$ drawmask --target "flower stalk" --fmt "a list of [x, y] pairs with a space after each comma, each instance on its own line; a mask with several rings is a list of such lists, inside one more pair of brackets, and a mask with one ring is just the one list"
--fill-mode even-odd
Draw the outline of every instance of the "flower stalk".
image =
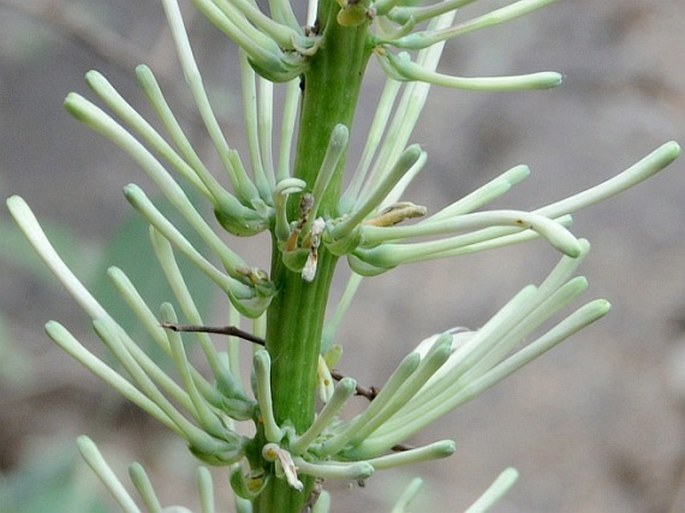
[[[239, 46], [248, 167], [228, 143], [212, 109], [176, 0], [162, 0], [185, 78], [225, 177], [216, 176], [194, 150], [148, 66], [136, 68], [137, 80], [163, 130], [159, 131], [132, 107], [100, 72], [88, 72], [85, 80], [112, 115], [74, 92], [67, 97], [65, 107], [82, 123], [111, 140], [141, 166], [187, 223], [177, 227], [137, 185], [127, 185], [123, 195], [150, 225], [150, 242], [176, 302], [150, 306], [120, 268], [109, 268], [108, 276], [140, 324], [176, 367], [172, 377], [153, 361], [88, 291], [55, 252], [27, 204], [17, 196], [7, 200], [11, 214], [41, 257], [92, 320], [95, 332], [123, 369], [123, 376], [84, 347], [67, 329], [52, 320], [45, 326], [49, 336], [71, 356], [182, 439], [197, 458], [212, 466], [228, 466], [237, 513], [328, 513], [331, 497], [322, 487], [325, 480], [364, 480], [381, 470], [451, 456], [456, 443], [446, 439], [415, 448], [406, 447], [406, 440], [434, 421], [482, 393], [608, 312], [609, 302], [594, 299], [557, 319], [588, 287], [586, 278], [574, 275], [591, 246], [571, 233], [571, 214], [626, 190], [669, 165], [681, 152], [676, 142], [666, 143], [617, 176], [587, 190], [536, 209], [481, 210], [530, 175], [527, 165], [517, 165], [464, 197], [428, 215], [429, 208], [403, 199], [408, 185], [428, 166], [427, 153], [408, 141], [432, 85], [491, 92], [557, 87], [562, 75], [554, 72], [483, 78], [449, 76], [436, 71], [444, 43], [460, 35], [497, 25], [541, 8], [554, 0], [519, 0], [472, 19], [453, 24], [458, 9], [476, 0], [444, 0], [424, 5], [390, 0], [311, 0], [304, 28], [287, 0], [268, 0], [268, 13], [250, 0], [191, 0], [197, 9]], [[427, 338], [402, 359], [381, 389], [365, 389], [333, 369], [343, 349], [335, 343], [336, 331], [364, 276], [377, 275], [404, 264], [477, 252], [542, 237], [563, 256], [540, 285], [527, 285], [478, 329], [454, 328]], [[350, 147], [353, 123], [366, 66], [375, 56], [388, 77], [363, 148]], [[233, 251], [216, 225], [208, 221], [186, 193], [184, 185], [194, 188], [209, 203], [219, 227], [238, 237], [269, 231], [271, 260], [268, 272], [253, 266]], [[179, 254], [213, 282], [226, 299], [227, 328], [208, 328], [177, 262]], [[89, 439], [81, 437], [78, 447], [125, 513], [140, 511]], [[508, 468], [466, 512], [485, 512], [513, 485], [519, 474]], [[156, 512], [164, 511], [143, 468], [134, 463], [129, 474], [147, 509]], [[333, 274], [343, 256], [353, 272], [335, 310], [326, 317]], [[206, 468], [197, 473], [202, 513], [214, 512], [213, 486]], [[253, 343], [251, 388], [241, 381], [239, 345]], [[349, 419], [342, 412], [356, 392], [371, 400], [364, 410]], [[422, 482], [415, 480], [400, 497], [392, 513], [403, 513]], [[280, 83], [285, 90], [277, 147], [274, 93]], [[198, 367], [184, 340], [192, 330], [206, 363]], [[194, 247], [183, 231], [190, 229], [200, 236], [210, 255]], [[210, 338], [209, 332], [230, 335], [223, 350]], [[252, 334], [240, 329], [241, 316], [253, 320]], [[352, 157], [359, 159], [348, 181], [344, 175]], [[239, 422], [251, 423], [251, 437], [236, 428]]]

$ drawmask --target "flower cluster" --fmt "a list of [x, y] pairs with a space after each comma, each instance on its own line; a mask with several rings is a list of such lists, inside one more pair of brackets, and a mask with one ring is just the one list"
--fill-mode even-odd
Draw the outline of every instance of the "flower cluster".
[[[151, 359], [84, 287], [57, 255], [26, 203], [16, 196], [7, 201], [12, 215], [43, 259], [92, 319], [94, 330], [129, 376], [125, 377], [85, 348], [63, 326], [53, 321], [47, 324], [48, 335], [75, 359], [186, 441], [193, 454], [212, 466], [229, 466], [239, 511], [247, 511], [271, 480], [281, 478], [297, 491], [308, 488], [302, 478], [362, 480], [383, 469], [451, 455], [455, 444], [449, 439], [413, 449], [402, 445], [416, 432], [485, 390], [606, 313], [610, 305], [604, 300], [591, 301], [540, 334], [539, 329], [586, 290], [586, 279], [573, 276], [590, 245], [570, 232], [571, 214], [631, 187], [667, 166], [681, 151], [676, 143], [668, 142], [617, 176], [587, 190], [534, 210], [482, 210], [529, 175], [527, 166], [514, 167], [463, 198], [427, 216], [427, 208], [402, 199], [405, 189], [426, 165], [427, 155], [418, 145], [407, 145], [431, 85], [493, 91], [554, 87], [560, 83], [560, 74], [548, 72], [513, 77], [469, 78], [446, 76], [436, 71], [445, 40], [513, 19], [548, 4], [552, 0], [521, 0], [476, 18], [453, 25], [456, 11], [474, 0], [446, 0], [426, 5], [390, 0], [337, 1], [334, 24], [363, 32], [366, 52], [375, 54], [388, 77], [356, 168], [332, 209], [322, 207], [348, 154], [349, 127], [339, 122], [324, 137], [327, 142], [319, 168], [310, 182], [296, 176], [291, 165], [302, 76], [328, 41], [317, 14], [317, 2], [311, 2], [306, 24], [302, 28], [286, 0], [269, 1], [270, 17], [249, 0], [193, 0], [194, 6], [239, 45], [249, 167], [227, 142], [212, 109], [175, 0], [162, 0], [187, 83], [230, 185], [225, 188], [197, 154], [166, 101], [150, 67], [138, 66], [137, 79], [165, 135], [134, 110], [101, 73], [90, 71], [85, 80], [111, 114], [75, 92], [66, 97], [65, 107], [79, 120], [112, 141], [137, 162], [186, 221], [186, 228], [173, 225], [136, 184], [125, 187], [125, 198], [149, 222], [151, 243], [177, 302], [148, 306], [134, 285], [118, 267], [109, 269], [109, 278], [153, 340], [175, 362], [176, 380]], [[472, 253], [543, 237], [564, 256], [540, 286], [528, 285], [477, 331], [453, 330], [427, 339], [402, 360], [364, 412], [349, 420], [342, 420], [341, 411], [358, 388], [355, 379], [346, 376], [333, 386], [332, 371], [341, 350], [333, 344], [335, 331], [363, 276], [380, 274], [402, 264]], [[232, 322], [243, 316], [255, 320], [254, 343], [265, 337], [265, 313], [279, 291], [266, 271], [249, 265], [225, 243], [220, 234], [200, 213], [170, 170], [207, 200], [222, 228], [239, 237], [270, 231], [279, 263], [308, 283], [316, 281], [321, 252], [347, 258], [352, 274], [346, 289], [324, 332], [318, 372], [323, 407], [309, 427], [301, 432], [276, 416], [272, 394], [272, 356], [265, 347], [254, 351], [252, 389], [241, 382], [237, 355], [240, 342], [232, 336], [222, 351], [202, 329], [194, 331], [212, 375], [208, 378], [188, 359], [182, 333], [163, 327], [179, 325], [179, 317], [196, 326], [205, 325], [175, 258], [180, 254], [226, 293]], [[81, 450], [126, 511], [137, 511], [88, 439], [80, 439]], [[516, 471], [506, 470], [473, 511], [483, 511], [513, 483]], [[274, 82], [285, 82], [278, 151], [274, 151]], [[141, 468], [131, 472], [147, 505], [158, 503]], [[212, 253], [204, 256], [182, 231], [190, 227]], [[249, 438], [236, 428], [236, 422], [252, 422], [258, 434]], [[327, 511], [328, 497], [312, 493], [315, 511]], [[200, 472], [201, 494], [212, 494], [204, 471]], [[417, 487], [411, 486], [394, 511], [400, 512]]]

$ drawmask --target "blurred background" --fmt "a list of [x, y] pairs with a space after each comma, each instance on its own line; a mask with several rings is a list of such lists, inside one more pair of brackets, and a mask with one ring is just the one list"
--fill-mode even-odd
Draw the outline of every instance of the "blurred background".
[[[685, 162], [682, 158], [660, 175], [614, 199], [576, 215], [573, 232], [592, 241], [593, 249], [581, 268], [591, 284], [587, 298], [606, 297], [615, 306], [609, 316], [418, 436], [415, 443], [453, 437], [458, 451], [449, 460], [376, 475], [362, 488], [350, 484], [333, 485], [334, 511], [386, 511], [415, 474], [427, 480], [413, 507], [415, 511], [459, 512], [471, 503], [507, 465], [522, 472], [518, 484], [493, 511], [504, 513], [682, 513], [685, 509]], [[518, 163], [529, 164], [534, 174], [495, 205], [530, 209], [608, 179], [670, 138], [685, 142], [685, 15], [681, 0], [566, 0], [509, 24], [448, 42], [440, 70], [465, 77], [556, 70], [566, 74], [563, 87], [551, 91], [497, 94], [434, 90], [413, 138], [429, 151], [428, 167], [405, 198], [436, 210]], [[134, 80], [134, 66], [149, 63], [180, 118], [211, 164], [214, 158], [183, 84], [160, 3], [153, 0], [0, 0], [0, 187], [3, 197], [18, 193], [26, 199], [67, 261], [105, 304], [119, 308], [103, 272], [115, 263], [137, 277], [146, 298], [158, 303], [169, 294], [149, 268], [146, 230], [137, 223], [119, 190], [130, 181], [156, 192], [136, 166], [120, 151], [70, 118], [60, 104], [73, 89], [89, 96], [82, 74], [93, 68], [101, 70], [134, 106], [148, 113]], [[58, 319], [95, 351], [103, 355], [87, 319], [28, 249], [3, 209], [0, 222], [0, 512], [114, 512], [105, 491], [77, 456], [74, 438], [83, 433], [92, 437], [125, 482], [127, 465], [136, 459], [147, 467], [164, 503], [195, 507], [194, 462], [180, 442], [105, 387], [49, 342], [42, 329], [48, 319]], [[540, 282], [559, 256], [542, 242], [448, 261], [410, 266], [365, 281], [337, 340], [346, 348], [339, 368], [367, 385], [381, 385], [402, 356], [424, 337], [456, 325], [477, 328], [525, 284]], [[235, 51], [220, 33], [184, 5], [195, 53], [232, 146], [244, 149]], [[383, 79], [372, 62], [354, 134], [359, 147]], [[256, 265], [267, 266], [266, 239], [230, 242]], [[206, 308], [221, 323], [221, 303], [197, 283]], [[463, 10], [464, 18], [509, 2], [482, 0]], [[226, 476], [218, 471], [216, 490], [224, 490]]]

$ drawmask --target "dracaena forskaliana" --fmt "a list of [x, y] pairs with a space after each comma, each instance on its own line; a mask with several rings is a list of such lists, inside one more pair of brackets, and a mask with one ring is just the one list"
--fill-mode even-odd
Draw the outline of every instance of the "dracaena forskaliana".
[[[548, 322], [584, 292], [588, 281], [574, 274], [591, 247], [569, 231], [573, 213], [625, 190], [666, 167], [681, 151], [675, 142], [666, 143], [618, 175], [584, 191], [533, 210], [485, 209], [488, 204], [528, 177], [528, 167], [517, 165], [464, 197], [444, 206], [418, 205], [403, 196], [407, 187], [427, 166], [427, 153], [409, 139], [432, 85], [488, 92], [548, 88], [561, 84], [561, 74], [547, 71], [507, 77], [460, 77], [436, 71], [445, 42], [516, 18], [549, 4], [552, 0], [520, 0], [471, 19], [461, 17], [461, 8], [476, 0], [426, 2], [326, 0], [310, 1], [305, 19], [298, 19], [287, 0], [271, 0], [266, 8], [250, 0], [192, 0], [193, 5], [238, 46], [247, 152], [243, 157], [226, 140], [206, 93], [176, 0], [162, 0], [184, 76], [209, 138], [219, 158], [220, 170], [211, 169], [193, 148], [149, 66], [139, 65], [135, 75], [156, 119], [150, 122], [133, 109], [102, 74], [91, 70], [85, 80], [97, 97], [95, 103], [76, 93], [69, 94], [64, 105], [75, 118], [112, 141], [140, 165], [186, 222], [182, 227], [172, 223], [136, 184], [125, 187], [124, 196], [150, 225], [150, 243], [175, 296], [162, 305], [149, 305], [123, 271], [110, 267], [109, 278], [147, 332], [175, 364], [175, 373], [169, 376], [92, 296], [55, 252], [26, 203], [19, 196], [8, 199], [9, 210], [43, 259], [92, 319], [95, 331], [123, 369], [121, 374], [87, 350], [65, 327], [51, 320], [46, 327], [49, 337], [87, 368], [184, 440], [197, 458], [212, 466], [228, 466], [237, 511], [272, 512], [329, 511], [330, 497], [325, 490], [327, 480], [365, 481], [377, 471], [452, 455], [455, 445], [450, 439], [410, 448], [407, 439], [455, 408], [473, 398], [606, 313], [610, 305], [603, 299], [589, 301], [561, 319]], [[562, 255], [558, 264], [539, 285], [527, 285], [477, 330], [455, 329], [429, 337], [408, 355], [392, 355], [398, 365], [380, 389], [368, 389], [334, 369], [342, 351], [335, 333], [363, 277], [384, 273], [404, 264], [489, 250], [542, 237]], [[377, 59], [387, 78], [362, 148], [349, 148], [350, 131], [368, 59]], [[229, 328], [210, 329], [177, 263], [177, 256], [190, 262], [223, 292]], [[78, 447], [126, 513], [140, 509], [88, 438], [81, 437]], [[265, 231], [271, 234], [270, 269], [259, 269], [232, 250], [222, 231], [244, 238]], [[467, 511], [485, 511], [515, 482], [517, 471], [508, 468]], [[325, 323], [331, 278], [341, 259], [351, 270], [347, 286]], [[130, 475], [146, 509], [162, 511], [143, 468], [133, 464]], [[205, 467], [197, 475], [203, 513], [214, 511], [212, 485]], [[243, 383], [238, 362], [239, 346], [253, 345], [252, 382]], [[340, 414], [355, 393], [369, 398], [366, 409], [351, 419]], [[198, 340], [206, 362], [195, 364], [186, 353], [184, 339], [192, 336]], [[393, 511], [402, 512], [420, 484], [409, 485]], [[206, 220], [193, 197], [209, 202], [215, 218]], [[253, 333], [238, 328], [240, 318], [254, 319]], [[187, 229], [204, 242], [202, 251], [190, 242]], [[225, 344], [209, 337], [211, 330], [227, 334]], [[279, 106], [273, 98], [276, 87], [284, 90]], [[238, 428], [239, 423], [252, 424], [252, 431]]]

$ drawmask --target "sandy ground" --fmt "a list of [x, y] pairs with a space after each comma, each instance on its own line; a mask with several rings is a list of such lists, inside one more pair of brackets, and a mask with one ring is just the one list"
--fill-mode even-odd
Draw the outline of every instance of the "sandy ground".
[[[494, 511], [505, 513], [679, 513], [685, 511], [685, 337], [685, 202], [685, 164], [680, 160], [665, 173], [612, 201], [577, 214], [573, 232], [591, 240], [594, 249], [580, 270], [591, 282], [588, 298], [607, 297], [615, 305], [610, 316], [418, 436], [416, 442], [455, 438], [459, 450], [450, 460], [373, 477], [364, 489], [346, 485], [336, 486], [334, 511], [390, 511], [387, 505], [417, 473], [427, 479], [414, 511], [461, 512], [502, 469], [512, 465], [521, 471], [520, 483]], [[606, 0], [566, 0], [513, 24], [474, 34], [448, 45], [441, 69], [463, 76], [509, 74], [551, 69], [566, 74], [562, 89], [502, 95], [435, 90], [413, 139], [430, 151], [424, 176], [406, 197], [435, 210], [516, 164], [529, 163], [534, 175], [496, 205], [530, 209], [606, 179], [669, 139], [685, 141], [685, 16], [681, 0]], [[151, 189], [131, 160], [68, 118], [60, 106], [69, 90], [87, 91], [81, 75], [90, 68], [103, 70], [135, 105], [143, 105], [132, 78], [131, 62], [153, 61], [180, 102], [186, 101], [157, 1], [81, 2], [85, 13], [105, 23], [125, 40], [131, 52], [113, 62], [59, 28], [51, 27], [0, 2], [0, 191], [24, 195], [39, 217], [67, 227], [83, 240], [79, 264], [84, 273], [123, 220], [127, 207], [119, 190], [133, 180]], [[146, 461], [169, 502], [193, 503], [185, 495], [192, 478], [184, 469], [183, 448], [118, 400], [47, 341], [41, 330], [45, 320], [55, 317], [95, 344], [83, 315], [60, 290], [22, 263], [7, 257], [0, 273], [0, 307], [5, 333], [0, 404], [0, 468], [7, 474], [52, 451], [73, 451], [73, 436], [88, 432], [122, 468], [134, 458]], [[380, 385], [399, 359], [424, 337], [455, 325], [478, 327], [524, 284], [539, 282], [558, 257], [551, 248], [540, 244], [401, 269], [366, 281], [339, 338], [347, 350], [339, 366], [365, 383]], [[234, 57], [225, 58], [225, 42], [197, 19], [192, 25], [201, 63], [226, 120], [227, 135], [239, 148], [244, 142], [236, 113], [239, 105]], [[370, 70], [364, 112], [371, 111], [381, 78], [377, 69]], [[246, 248], [262, 266], [264, 253]], [[369, 121], [360, 116], [357, 132]]]

